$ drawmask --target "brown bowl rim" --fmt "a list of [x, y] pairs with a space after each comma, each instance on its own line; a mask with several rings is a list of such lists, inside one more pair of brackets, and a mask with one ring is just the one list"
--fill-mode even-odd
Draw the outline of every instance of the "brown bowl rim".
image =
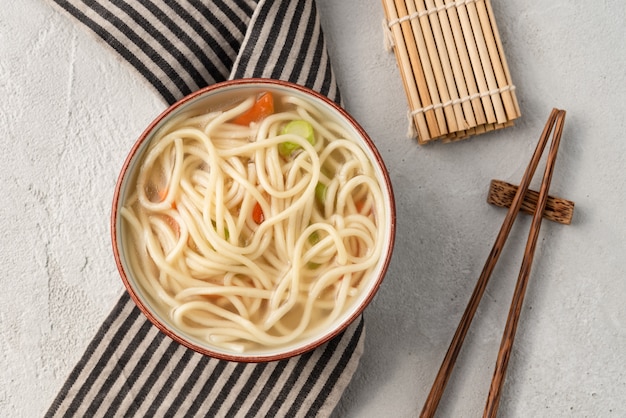
[[[246, 78], [225, 81], [212, 84], [186, 96], [169, 106], [152, 121], [135, 142], [125, 159], [116, 183], [114, 191], [110, 225], [113, 253], [117, 269], [128, 294], [145, 317], [163, 333], [176, 342], [198, 353], [217, 359], [236, 362], [255, 363], [283, 360], [306, 353], [326, 343], [341, 333], [359, 317], [375, 296], [385, 276], [390, 263], [395, 243], [396, 221], [395, 200], [389, 173], [377, 148], [367, 133], [355, 119], [345, 110], [335, 102], [318, 92], [295, 83], [279, 80], [263, 78]], [[386, 246], [385, 258], [380, 273], [366, 298], [359, 305], [352, 314], [333, 329], [306, 345], [275, 354], [243, 355], [225, 353], [209, 349], [198, 345], [182, 337], [159, 320], [143, 302], [136, 293], [130, 281], [122, 264], [120, 252], [117, 245], [118, 239], [117, 226], [118, 210], [118, 203], [121, 196], [121, 188], [132, 161], [140, 148], [160, 122], [174, 111], [197, 97], [221, 88], [239, 85], [260, 85], [285, 87], [299, 91], [312, 96], [324, 102], [348, 121], [361, 137], [375, 157], [376, 162], [382, 170], [383, 178], [386, 187], [389, 192], [390, 225], [389, 240]]]

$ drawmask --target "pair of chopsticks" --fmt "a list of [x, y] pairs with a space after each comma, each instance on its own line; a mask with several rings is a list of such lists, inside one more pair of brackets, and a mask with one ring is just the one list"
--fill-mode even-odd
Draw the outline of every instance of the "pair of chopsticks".
[[511, 204], [464, 313], [462, 317], [419, 417], [424, 418], [433, 416], [438, 405], [482, 296], [521, 206], [551, 133], [554, 133], [547, 160], [536, 209], [533, 216], [523, 259], [503, 334], [492, 381], [483, 416], [492, 418], [496, 416], [506, 372], [515, 336], [523, 301], [529, 278], [542, 219], [546, 203], [566, 114], [565, 110], [553, 109], [545, 126], [533, 155]]

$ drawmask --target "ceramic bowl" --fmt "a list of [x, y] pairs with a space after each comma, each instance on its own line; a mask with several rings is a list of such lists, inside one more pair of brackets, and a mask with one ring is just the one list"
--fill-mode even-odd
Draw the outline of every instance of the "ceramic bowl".
[[[124, 163], [116, 185], [112, 209], [111, 228], [113, 252], [121, 278], [130, 296], [144, 315], [165, 334], [182, 345], [205, 355], [225, 360], [243, 362], [260, 362], [284, 359], [309, 351], [328, 341], [340, 333], [360, 315], [375, 295], [384, 278], [393, 250], [396, 226], [394, 197], [388, 172], [380, 155], [373, 142], [361, 126], [342, 108], [324, 96], [311, 90], [298, 85], [276, 80], [262, 79], [242, 79], [215, 84], [200, 90], [182, 99], [168, 108], [155, 119], [140, 136], [130, 151]], [[370, 159], [383, 194], [385, 214], [377, 220], [379, 230], [384, 236], [384, 246], [381, 256], [371, 274], [365, 278], [366, 282], [361, 293], [357, 296], [351, 306], [326, 328], [314, 335], [277, 348], [263, 348], [242, 352], [232, 351], [216, 346], [187, 334], [176, 326], [166, 313], [159, 310], [146, 292], [139, 284], [129, 262], [129, 249], [124, 239], [125, 231], [120, 212], [126, 199], [134, 190], [139, 162], [144, 155], [156, 132], [173, 118], [188, 110], [200, 107], [213, 108], [231, 104], [253, 94], [266, 91], [278, 94], [291, 94], [311, 103], [350, 132]]]

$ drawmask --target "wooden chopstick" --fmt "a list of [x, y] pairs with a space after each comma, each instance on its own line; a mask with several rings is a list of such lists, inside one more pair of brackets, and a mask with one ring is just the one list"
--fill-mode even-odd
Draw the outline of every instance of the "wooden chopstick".
[[557, 115], [561, 111], [553, 109], [545, 126], [532, 157], [519, 185], [518, 189], [504, 220], [495, 242], [487, 258], [486, 262], [448, 349], [420, 414], [420, 418], [433, 417], [453, 369], [460, 350], [480, 301], [483, 295], [492, 272], [497, 262], [515, 219], [519, 211], [525, 195], [544, 150], [556, 120]]
[[560, 111], [557, 116], [555, 129], [539, 194], [539, 198], [532, 221], [528, 239], [520, 271], [514, 292], [498, 355], [489, 393], [483, 415], [484, 418], [496, 418], [502, 387], [510, 357], [522, 306], [529, 278], [539, 233], [555, 163], [565, 118], [565, 111]]

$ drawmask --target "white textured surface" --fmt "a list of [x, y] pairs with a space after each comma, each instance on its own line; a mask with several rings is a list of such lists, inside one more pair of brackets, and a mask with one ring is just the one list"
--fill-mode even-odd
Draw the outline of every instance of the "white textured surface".
[[[458, 143], [421, 146], [406, 138], [406, 101], [393, 54], [384, 50], [381, 31], [382, 7], [377, 0], [317, 1], [346, 106], [372, 135], [389, 167], [397, 197], [398, 227], [396, 250], [385, 284], [367, 312], [366, 354], [335, 415], [352, 417], [417, 416], [505, 213], [484, 203], [490, 178], [518, 183], [552, 106], [566, 109], [568, 114], [551, 193], [577, 202], [572, 226], [544, 222], [500, 409], [503, 417], [626, 417], [626, 218], [624, 209], [626, 148], [625, 131], [626, 3], [616, 0], [589, 3], [578, 0], [508, 2], [492, 0], [523, 115], [515, 127]], [[2, 287], [0, 298], [0, 416], [23, 417], [41, 416], [122, 290], [110, 250], [108, 227], [110, 202], [116, 177], [126, 152], [147, 123], [165, 106], [157, 96], [133, 71], [77, 23], [60, 14], [43, 0], [4, 3], [0, 16], [0, 138], [4, 203], [0, 207]], [[526, 238], [530, 218], [524, 217], [514, 228], [475, 319], [439, 409], [439, 416], [480, 416], [485, 401], [501, 333]]]

